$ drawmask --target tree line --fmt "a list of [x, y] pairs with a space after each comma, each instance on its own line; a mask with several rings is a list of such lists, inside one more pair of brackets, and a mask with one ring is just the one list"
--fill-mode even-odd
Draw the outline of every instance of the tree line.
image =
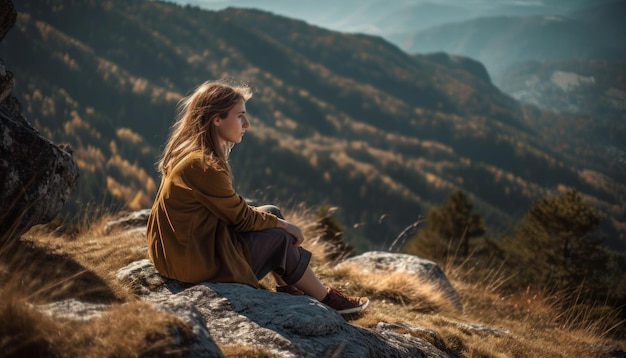
[[501, 237], [487, 237], [488, 229], [480, 215], [473, 212], [473, 204], [468, 195], [459, 189], [454, 189], [443, 204], [430, 210], [425, 218], [425, 226], [406, 242], [403, 251], [440, 262], [464, 263], [473, 266], [475, 279], [481, 279], [486, 271], [497, 269], [502, 279], [502, 289], [509, 292], [524, 290], [559, 293], [576, 292], [571, 298], [588, 303], [605, 302], [619, 309], [626, 301], [626, 254], [612, 250], [603, 245], [604, 238], [598, 229], [602, 218], [584, 199], [576, 189], [568, 189], [557, 195], [544, 196], [532, 202], [525, 214], [509, 233]]

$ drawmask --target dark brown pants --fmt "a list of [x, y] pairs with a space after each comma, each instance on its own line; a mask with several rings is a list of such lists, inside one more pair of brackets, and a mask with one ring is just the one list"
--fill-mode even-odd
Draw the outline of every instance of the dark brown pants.
[[[279, 275], [287, 284], [292, 285], [301, 279], [309, 264], [311, 259], [311, 253], [301, 247], [294, 246], [295, 238], [282, 229], [275, 228], [267, 230], [241, 233], [248, 246], [251, 256], [251, 266], [259, 281], [271, 271]], [[255, 210], [269, 212], [282, 219], [282, 214], [276, 206], [270, 205], [258, 207]]]

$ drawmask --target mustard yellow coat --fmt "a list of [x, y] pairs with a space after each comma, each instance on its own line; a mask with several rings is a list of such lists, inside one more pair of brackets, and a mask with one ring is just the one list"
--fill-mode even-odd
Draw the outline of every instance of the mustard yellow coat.
[[234, 282], [243, 283], [258, 287], [258, 281], [250, 266], [250, 253], [239, 232], [258, 231], [276, 227], [277, 217], [271, 214], [257, 211], [248, 205], [245, 200], [234, 191], [230, 174], [206, 163], [202, 155], [198, 153], [186, 157], [163, 178], [151, 211], [147, 227], [148, 249], [149, 256], [159, 273], [167, 277], [189, 283], [195, 283], [203, 281], [218, 282]]

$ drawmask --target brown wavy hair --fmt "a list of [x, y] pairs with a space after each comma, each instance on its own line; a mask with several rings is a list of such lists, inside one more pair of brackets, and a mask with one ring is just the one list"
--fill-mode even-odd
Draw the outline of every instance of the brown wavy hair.
[[207, 81], [198, 86], [191, 94], [181, 99], [178, 104], [176, 120], [172, 127], [162, 155], [157, 164], [157, 170], [163, 175], [167, 175], [182, 159], [191, 154], [199, 152], [204, 154], [208, 162], [214, 162], [229, 172], [228, 157], [233, 144], [228, 142], [225, 148], [220, 148], [215, 128], [211, 123], [214, 117], [226, 118], [230, 110], [241, 100], [246, 101], [252, 97], [252, 90], [247, 86], [236, 86], [218, 81]]

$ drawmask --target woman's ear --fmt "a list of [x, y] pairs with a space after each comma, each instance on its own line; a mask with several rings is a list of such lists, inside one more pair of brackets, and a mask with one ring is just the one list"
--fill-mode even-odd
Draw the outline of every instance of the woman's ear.
[[221, 125], [218, 123], [220, 123], [220, 119], [219, 115], [215, 115], [211, 120], [212, 124], [216, 126], [217, 126]]

